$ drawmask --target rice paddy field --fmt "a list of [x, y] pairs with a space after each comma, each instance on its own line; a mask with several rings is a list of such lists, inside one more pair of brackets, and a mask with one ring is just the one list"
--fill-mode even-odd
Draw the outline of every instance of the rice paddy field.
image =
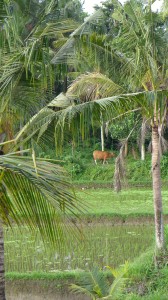
[[[95, 188], [89, 189], [85, 188], [85, 189], [78, 191], [77, 194], [87, 206], [87, 211], [84, 217], [91, 215], [92, 217], [108, 216], [112, 217], [116, 216], [120, 216], [125, 218], [127, 217], [136, 216], [140, 217], [145, 216], [154, 216], [153, 207], [153, 198], [152, 189], [148, 189], [140, 188], [124, 190], [118, 194], [111, 189], [110, 188], [106, 189], [93, 189]], [[168, 189], [164, 188], [162, 192], [163, 200], [163, 210], [165, 215], [168, 214]]]
[[5, 235], [5, 250], [6, 272], [19, 272], [23, 273], [28, 272], [53, 272], [59, 270], [90, 270], [94, 265], [98, 265], [102, 268], [108, 265], [115, 266], [115, 267], [123, 263], [127, 260], [132, 260], [147, 249], [153, 242], [153, 228], [150, 226], [142, 225], [112, 226], [104, 224], [96, 226], [86, 227], [84, 229], [85, 240], [81, 242], [76, 241], [71, 237], [69, 237], [66, 243], [60, 251], [51, 249], [49, 244], [45, 248], [38, 233], [33, 237], [28, 230], [24, 228], [22, 236], [16, 227], [13, 231], [8, 230]]
[[[5, 228], [5, 260], [7, 272], [18, 272], [22, 273], [31, 272], [53, 272], [59, 270], [90, 270], [94, 265], [98, 265], [102, 268], [108, 265], [115, 267], [127, 261], [132, 261], [154, 244], [153, 206], [152, 197], [152, 192], [149, 190], [128, 190], [116, 195], [111, 189], [91, 189], [87, 190], [78, 190], [77, 195], [87, 206], [87, 213], [81, 217], [85, 220], [83, 226], [84, 240], [79, 242], [69, 235], [66, 242], [59, 251], [51, 249], [49, 244], [44, 246], [38, 231], [33, 236], [25, 226], [22, 230], [22, 235], [18, 228], [14, 227], [13, 229]], [[165, 215], [168, 214], [168, 190], [163, 190], [163, 202]], [[118, 222], [116, 216], [122, 219], [122, 222]], [[150, 216], [150, 221], [147, 217]]]

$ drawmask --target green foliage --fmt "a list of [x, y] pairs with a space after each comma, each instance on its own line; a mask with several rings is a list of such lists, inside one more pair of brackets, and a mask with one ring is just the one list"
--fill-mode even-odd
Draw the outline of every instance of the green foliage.
[[150, 157], [151, 156], [147, 155], [145, 161], [140, 160], [140, 158], [136, 160], [134, 160], [131, 158], [128, 159], [126, 163], [126, 170], [127, 178], [128, 182], [135, 184], [135, 183], [140, 184], [147, 182], [149, 182], [148, 183], [152, 181], [151, 172], [151, 164]]
[[107, 268], [111, 271], [110, 272], [114, 279], [113, 280], [111, 284], [106, 278], [104, 273], [100, 271], [98, 267], [95, 267], [91, 272], [86, 275], [86, 274], [80, 278], [80, 282], [77, 284], [72, 284], [70, 288], [74, 293], [87, 295], [90, 299], [94, 300], [99, 299], [108, 299], [115, 300], [120, 299], [123, 295], [123, 288], [126, 280], [125, 275], [127, 273], [128, 269], [128, 263], [124, 263], [126, 264], [120, 268], [121, 269], [116, 270], [109, 267]]
[[129, 286], [130, 292], [122, 299], [127, 300], [137, 300], [141, 299], [146, 300], [161, 300], [159, 299], [166, 300], [167, 298], [168, 272], [167, 269], [167, 251], [164, 255], [166, 259], [165, 262], [165, 267], [164, 265], [159, 269], [155, 267], [154, 258], [155, 254], [153, 250], [149, 250], [143, 254], [133, 262], [130, 266], [128, 273], [130, 279]]
[[131, 278], [131, 282], [138, 282], [145, 279], [143, 278], [145, 278], [150, 276], [154, 267], [153, 256], [154, 255], [153, 250], [149, 249], [151, 250], [149, 250], [142, 254], [136, 259], [135, 260], [130, 266], [128, 273], [129, 278]]
[[[4, 22], [1, 27], [0, 34], [1, 62], [0, 60], [0, 93], [1, 97], [0, 108], [4, 117], [11, 121], [12, 115], [12, 131], [13, 135], [21, 129], [24, 124], [28, 122], [30, 118], [49, 102], [55, 95], [58, 86], [61, 84], [63, 89], [63, 83], [64, 77], [67, 72], [67, 68], [62, 67], [57, 69], [51, 65], [51, 60], [54, 54], [54, 50], [63, 45], [69, 35], [80, 24], [76, 22], [83, 19], [84, 15], [82, 12], [82, 6], [79, 0], [73, 1], [31, 1], [27, 0], [19, 1], [17, 0], [13, 2], [9, 1], [2, 1], [0, 13], [0, 20]], [[0, 122], [0, 126], [4, 127], [4, 120], [1, 115]], [[6, 140], [11, 138], [6, 136]], [[8, 116], [4, 116], [5, 112]]]
[[[97, 165], [94, 163], [92, 154], [93, 150], [97, 149], [101, 149], [100, 141], [95, 143], [91, 138], [90, 141], [86, 142], [85, 145], [80, 145], [75, 147], [72, 154], [72, 148], [69, 146], [65, 146], [61, 155], [57, 156], [54, 149], [52, 150], [47, 148], [45, 152], [39, 152], [39, 157], [49, 159], [58, 160], [62, 166], [64, 166], [74, 182], [94, 182], [111, 183], [113, 186], [113, 180], [115, 164], [115, 158], [109, 159], [109, 163], [104, 165], [99, 160]], [[142, 161], [137, 150], [137, 159], [133, 159], [131, 152], [129, 152], [129, 156], [125, 159], [126, 175], [126, 183], [133, 185], [147, 185], [151, 184], [152, 180], [151, 169], [151, 153], [146, 153], [145, 161]], [[168, 178], [168, 153], [165, 153], [161, 158], [161, 171], [162, 179], [166, 181]], [[117, 157], [118, 153], [119, 152], [113, 150]], [[107, 151], [111, 151], [110, 149]]]
[[65, 280], [73, 279], [73, 280], [79, 277], [80, 277], [81, 271], [68, 271], [70, 272], [62, 271], [56, 271], [52, 273], [42, 272], [34, 272], [36, 271], [28, 273], [14, 272], [7, 272], [5, 277], [9, 280], [63, 280], [65, 283]]
[[[125, 118], [121, 118], [115, 122], [114, 122], [111, 124], [109, 129], [113, 138], [122, 139], [127, 138], [127, 137], [133, 128], [135, 128], [130, 138], [130, 140], [136, 141], [138, 136], [138, 131], [140, 135], [140, 131], [141, 121], [140, 116], [137, 115], [137, 113], [130, 113], [129, 115], [124, 117]], [[136, 120], [137, 122], [137, 117], [139, 117], [139, 121], [137, 125], [136, 123], [136, 128], [135, 126]]]
[[[44, 241], [49, 241], [55, 247], [56, 243], [60, 247], [60, 242], [64, 240], [67, 229], [66, 223], [63, 225], [62, 221], [65, 220], [67, 212], [69, 211], [73, 212], [73, 209], [77, 210], [77, 204], [75, 195], [73, 191], [66, 173], [64, 169], [58, 165], [45, 160], [36, 159], [33, 151], [30, 153], [30, 150], [19, 152], [20, 154], [32, 154], [32, 158], [28, 156], [19, 155], [19, 157], [17, 152], [10, 155], [0, 155], [0, 187], [1, 191], [0, 214], [1, 220], [3, 220], [5, 224], [12, 226], [14, 221], [22, 230], [22, 225], [27, 225], [31, 231], [35, 231], [37, 227]], [[76, 215], [74, 211], [74, 217]]]
[[127, 300], [167, 300], [167, 294], [166, 290], [165, 292], [162, 290], [158, 291], [157, 291], [153, 293], [147, 294], [149, 295], [143, 296], [137, 295], [132, 293], [130, 294], [125, 298], [122, 299]]
[[165, 237], [165, 243], [167, 250], [168, 248], [168, 226], [167, 223], [164, 227]]
[[162, 178], [163, 178], [167, 179], [168, 177], [168, 153], [166, 153], [162, 156], [161, 161], [161, 170]]

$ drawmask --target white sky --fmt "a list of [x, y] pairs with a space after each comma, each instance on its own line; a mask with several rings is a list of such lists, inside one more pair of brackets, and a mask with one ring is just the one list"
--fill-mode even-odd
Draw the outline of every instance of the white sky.
[[[85, 2], [83, 6], [84, 10], [90, 14], [92, 14], [94, 11], [93, 6], [97, 4], [100, 5], [102, 1], [103, 2], [106, 0], [85, 0]], [[154, 11], [155, 10], [156, 10], [160, 8], [161, 6], [162, 0], [156, 0], [154, 4], [152, 6]], [[124, 0], [120, 0], [121, 3], [123, 3], [126, 1]]]

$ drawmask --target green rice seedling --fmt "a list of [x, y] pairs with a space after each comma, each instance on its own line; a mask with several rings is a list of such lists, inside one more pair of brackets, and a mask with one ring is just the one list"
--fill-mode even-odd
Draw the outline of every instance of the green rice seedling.
[[85, 240], [81, 242], [74, 241], [70, 235], [66, 244], [60, 250], [60, 252], [52, 250], [49, 244], [45, 248], [37, 231], [36, 236], [33, 236], [29, 233], [26, 227], [24, 229], [25, 234], [21, 234], [18, 228], [14, 226], [13, 230], [9, 229], [5, 232], [5, 258], [7, 271], [23, 272], [43, 271], [48, 272], [52, 272], [55, 270], [72, 270], [76, 269], [89, 270], [96, 264], [103, 268], [110, 263], [115, 267], [123, 263], [127, 260], [131, 261], [141, 253], [143, 253], [153, 242], [153, 229], [151, 226], [139, 225], [123, 225], [111, 226], [111, 224], [105, 222], [101, 224], [96, 223], [89, 226], [84, 227]]
[[[109, 188], [103, 189], [86, 189], [78, 191], [77, 195], [84, 200], [84, 201], [88, 206], [88, 211], [84, 217], [82, 218], [86, 218], [90, 216], [92, 221], [92, 218], [109, 217], [119, 216], [124, 219], [131, 217], [137, 218], [138, 217], [144, 217], [153, 216], [154, 212], [153, 211], [152, 189], [146, 189], [140, 188], [124, 190], [117, 194], [113, 190]], [[168, 214], [168, 190], [163, 190], [163, 209], [165, 214]]]

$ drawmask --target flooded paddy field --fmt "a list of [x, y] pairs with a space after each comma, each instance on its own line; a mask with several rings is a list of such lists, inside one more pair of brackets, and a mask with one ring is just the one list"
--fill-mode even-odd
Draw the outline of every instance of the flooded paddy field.
[[[24, 228], [24, 234], [21, 235], [19, 230], [15, 227], [11, 232], [10, 228], [5, 234], [5, 256], [7, 272], [17, 272], [21, 273], [44, 272], [49, 273], [54, 275], [59, 270], [66, 271], [67, 273], [72, 271], [89, 270], [96, 265], [103, 269], [108, 266], [116, 267], [128, 261], [132, 261], [154, 243], [154, 238], [153, 227], [150, 223], [145, 225], [141, 224], [126, 224], [113, 226], [108, 222], [93, 224], [84, 228], [85, 241], [79, 243], [70, 237], [64, 247], [60, 251], [51, 249], [49, 245], [45, 248], [37, 231], [35, 236], [31, 235], [27, 228]], [[75, 295], [71, 293], [68, 288], [70, 281], [62, 280], [61, 283], [58, 279], [47, 281], [44, 279], [38, 280], [15, 280], [13, 281], [7, 280], [7, 300], [89, 300], [85, 295]]]
[[[22, 274], [43, 273], [53, 275], [59, 271], [68, 273], [69, 272], [89, 271], [94, 265], [99, 266], [103, 271], [107, 266], [116, 267], [128, 261], [130, 262], [147, 250], [149, 247], [154, 246], [154, 237], [153, 206], [152, 193], [148, 190], [124, 191], [117, 195], [108, 190], [97, 189], [99, 190], [79, 191], [80, 196], [85, 198], [86, 203], [89, 207], [87, 216], [83, 216], [82, 227], [84, 239], [79, 240], [75, 239], [72, 235], [68, 235], [66, 243], [59, 248], [51, 249], [49, 242], [45, 247], [37, 230], [33, 235], [26, 226], [22, 228], [22, 232], [17, 227], [9, 228], [4, 227], [5, 249], [5, 266], [7, 274], [14, 273]], [[56, 279], [51, 279], [49, 283], [45, 278], [41, 278], [38, 282], [32, 275], [32, 280], [15, 279], [10, 281], [10, 275], [7, 278], [7, 300], [42, 300], [46, 299], [51, 300], [87, 300], [86, 296], [76, 296], [68, 291], [68, 286], [63, 278], [61, 283]], [[165, 219], [165, 223], [167, 223], [168, 204], [168, 192], [167, 190], [163, 192]]]
[[94, 266], [95, 264], [103, 268], [108, 265], [115, 267], [125, 262], [126, 260], [131, 261], [146, 250], [150, 246], [154, 243], [154, 227], [150, 224], [129, 224], [117, 225], [113, 226], [108, 222], [92, 224], [83, 228], [84, 238], [82, 241], [77, 241], [70, 235], [66, 243], [59, 251], [58, 249], [52, 250], [49, 244], [45, 248], [38, 232], [33, 236], [26, 227], [22, 231], [21, 235], [19, 228], [8, 229], [5, 233], [5, 252], [6, 272], [18, 272], [22, 273], [29, 272], [53, 272], [59, 270], [88, 270]]

